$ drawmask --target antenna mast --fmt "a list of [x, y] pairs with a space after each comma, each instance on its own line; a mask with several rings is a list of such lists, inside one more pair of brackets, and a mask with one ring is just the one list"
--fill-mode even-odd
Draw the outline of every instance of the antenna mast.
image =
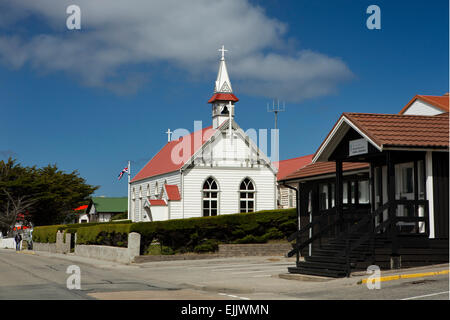
[[271, 109], [269, 106], [269, 102], [267, 105], [267, 112], [273, 112], [275, 117], [275, 131], [278, 127], [277, 126], [278, 117], [278, 113], [280, 112], [284, 112], [285, 110], [285, 104], [283, 101], [283, 106], [284, 107], [280, 108], [280, 103], [278, 99], [277, 98], [277, 103], [275, 106], [275, 101], [273, 101], [273, 104]]

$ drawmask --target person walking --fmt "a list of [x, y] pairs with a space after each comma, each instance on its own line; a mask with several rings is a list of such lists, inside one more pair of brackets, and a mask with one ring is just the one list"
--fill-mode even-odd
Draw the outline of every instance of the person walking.
[[22, 237], [18, 232], [15, 237], [16, 247], [16, 251], [20, 251], [20, 247], [22, 239]]

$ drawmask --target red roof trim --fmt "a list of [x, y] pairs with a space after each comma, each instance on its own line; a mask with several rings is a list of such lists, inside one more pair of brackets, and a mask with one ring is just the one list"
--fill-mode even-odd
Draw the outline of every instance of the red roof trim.
[[149, 199], [150, 206], [166, 206], [167, 204], [164, 200], [160, 199]]
[[166, 185], [168, 184], [164, 185], [169, 202], [170, 201], [176, 201], [181, 200], [181, 198], [178, 187], [177, 185]]
[[232, 101], [236, 102], [240, 100], [233, 94], [231, 93], [216, 93], [209, 99], [208, 103], [212, 103], [216, 101]]

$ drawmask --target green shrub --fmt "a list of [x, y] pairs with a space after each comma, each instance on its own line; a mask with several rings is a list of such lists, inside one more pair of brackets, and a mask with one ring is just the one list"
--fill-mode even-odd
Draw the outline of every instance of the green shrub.
[[267, 241], [267, 239], [262, 236], [260, 236], [248, 235], [243, 238], [235, 240], [234, 243], [239, 244], [260, 243], [266, 243]]
[[111, 221], [118, 220], [128, 219], [128, 213], [126, 212], [122, 213], [120, 213], [115, 215], [111, 217]]
[[33, 242], [42, 243], [56, 243], [56, 234], [58, 230], [62, 230], [66, 226], [62, 225], [52, 225], [50, 226], [39, 226], [34, 228], [33, 231], [32, 238]]
[[217, 241], [212, 239], [208, 239], [203, 241], [198, 245], [194, 247], [193, 251], [197, 253], [214, 252], [218, 250], [218, 243]]

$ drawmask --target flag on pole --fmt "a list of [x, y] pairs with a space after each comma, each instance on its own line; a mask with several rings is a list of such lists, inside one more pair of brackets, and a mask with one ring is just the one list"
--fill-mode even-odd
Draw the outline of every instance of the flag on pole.
[[118, 178], [119, 181], [122, 177], [124, 173], [129, 173], [128, 168], [129, 167], [125, 167], [125, 168], [119, 173]]

